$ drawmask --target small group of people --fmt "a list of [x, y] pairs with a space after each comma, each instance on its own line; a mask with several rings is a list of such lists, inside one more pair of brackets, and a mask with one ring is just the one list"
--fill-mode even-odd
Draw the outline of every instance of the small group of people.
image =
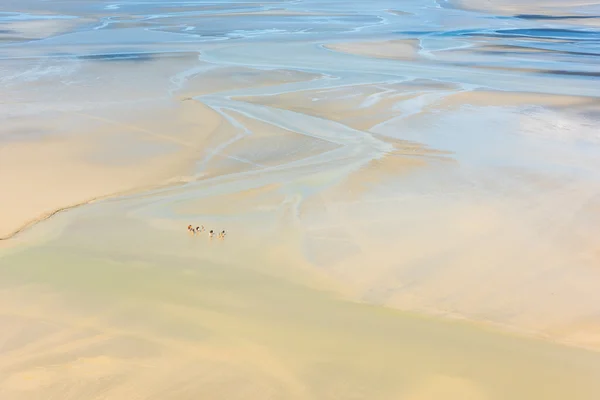
[[[205, 230], [204, 226], [202, 225], [198, 227], [194, 228], [192, 225], [188, 225], [188, 231], [195, 235], [204, 232]], [[217, 237], [220, 239], [224, 239], [226, 235], [226, 234], [225, 230], [224, 230], [219, 233], [218, 233]], [[208, 234], [210, 238], [213, 238], [215, 233], [213, 230], [210, 230]]]

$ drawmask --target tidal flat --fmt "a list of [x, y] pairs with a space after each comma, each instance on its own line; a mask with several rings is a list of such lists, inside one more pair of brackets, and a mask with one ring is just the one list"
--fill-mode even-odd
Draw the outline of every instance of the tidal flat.
[[[600, 2], [435, 1], [234, 1], [96, 1], [42, 2], [27, 0], [6, 5], [0, 15], [0, 393], [2, 399], [408, 399], [553, 399], [596, 400], [600, 394], [600, 65]], [[227, 232], [225, 239], [207, 236], [210, 229]], [[195, 235], [186, 230], [188, 224], [208, 229]]]

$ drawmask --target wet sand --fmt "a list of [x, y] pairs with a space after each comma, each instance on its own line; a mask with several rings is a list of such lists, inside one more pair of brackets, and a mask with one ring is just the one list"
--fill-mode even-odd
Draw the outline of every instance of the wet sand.
[[585, 0], [576, 0], [566, 3], [559, 0], [539, 1], [534, 1], [525, 3], [515, 0], [496, 0], [487, 2], [475, 0], [451, 0], [444, 3], [454, 4], [459, 7], [473, 10], [484, 11], [496, 14], [517, 15], [523, 15], [532, 17], [549, 18], [560, 16], [581, 16], [589, 15], [589, 11], [593, 11], [598, 6], [597, 2]]
[[[0, 13], [0, 238], [0, 397], [11, 399], [184, 399], [188, 398], [327, 399], [597, 399], [600, 394], [600, 252], [600, 164], [600, 110], [596, 37], [592, 19], [554, 18], [590, 14], [595, 5], [527, 4], [468, 2], [361, 2], [308, 2], [203, 4], [74, 2], [50, 4], [27, 1]], [[187, 233], [188, 223], [229, 233], [225, 240]]]
[[2, 259], [2, 324], [8, 328], [2, 330], [2, 394], [10, 399], [31, 399], [68, 396], [80, 398], [195, 398], [199, 396], [228, 399], [253, 397], [307, 399], [386, 398], [433, 399], [443, 395], [447, 399], [560, 398], [592, 399], [600, 388], [597, 380], [600, 358], [599, 354], [503, 334], [465, 323], [447, 322], [348, 301], [329, 291], [309, 287], [324, 287], [327, 282], [297, 271], [294, 248], [285, 240], [250, 239], [233, 234], [224, 241], [211, 241], [206, 237], [188, 237], [177, 230], [150, 230], [148, 226], [119, 221], [119, 231], [115, 232], [105, 208], [94, 206], [94, 210], [79, 210], [79, 222], [62, 239]]
[[343, 43], [326, 45], [325, 47], [332, 50], [344, 52], [377, 58], [385, 58], [403, 60], [412, 60], [418, 55], [419, 41], [417, 40], [392, 40], [394, 41], [376, 42], [361, 42]]

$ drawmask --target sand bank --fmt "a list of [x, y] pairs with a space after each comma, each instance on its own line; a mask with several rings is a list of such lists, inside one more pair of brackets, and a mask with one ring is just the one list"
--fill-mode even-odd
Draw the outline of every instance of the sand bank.
[[559, 0], [532, 1], [524, 2], [516, 0], [495, 0], [491, 1], [469, 0], [451, 0], [451, 3], [459, 7], [471, 10], [482, 11], [494, 14], [513, 15], [528, 15], [532, 16], [537, 15], [555, 16], [574, 15], [587, 15], [581, 11], [588, 7], [598, 6], [599, 2], [587, 0], [577, 0], [566, 2]]
[[291, 110], [301, 113], [328, 119], [339, 122], [358, 130], [366, 130], [389, 119], [401, 116], [404, 112], [399, 106], [404, 102], [415, 100], [422, 95], [430, 93], [438, 93], [442, 94], [458, 87], [448, 84], [427, 80], [406, 80], [408, 81], [365, 85], [345, 86], [316, 90], [308, 90], [291, 92], [265, 96], [241, 96], [233, 98], [246, 102]]
[[514, 107], [531, 106], [546, 107], [552, 109], [565, 109], [585, 107], [595, 102], [594, 98], [574, 96], [551, 95], [536, 93], [521, 93], [483, 90], [476, 90], [472, 91], [463, 91], [448, 95], [434, 105], [441, 109], [456, 108], [466, 105], [470, 105], [480, 107]]
[[257, 88], [281, 85], [289, 83], [308, 81], [314, 80], [323, 76], [321, 74], [317, 74], [295, 71], [276, 69], [259, 69], [239, 67], [217, 67], [210, 64], [206, 64], [203, 70], [186, 78], [185, 87], [178, 92], [179, 98], [186, 98], [222, 92], [241, 90], [249, 88]]
[[407, 39], [405, 40], [389, 40], [383, 41], [361, 42], [336, 43], [323, 45], [325, 48], [336, 51], [370, 57], [413, 61], [418, 57], [419, 45], [419, 40]]
[[92, 19], [80, 19], [75, 18], [71, 19], [53, 19], [31, 20], [19, 20], [2, 23], [3, 30], [0, 33], [0, 43], [15, 42], [23, 42], [42, 39], [48, 37], [68, 32], [82, 25], [93, 23]]

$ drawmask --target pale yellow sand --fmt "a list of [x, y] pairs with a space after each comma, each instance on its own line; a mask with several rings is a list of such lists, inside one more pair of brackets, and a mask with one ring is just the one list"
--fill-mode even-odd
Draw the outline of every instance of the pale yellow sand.
[[120, 399], [142, 398], [285, 399], [436, 399], [441, 395], [450, 400], [479, 399], [594, 399], [599, 387], [600, 355], [495, 333], [466, 324], [441, 322], [342, 300], [333, 294], [304, 286], [325, 287], [327, 282], [298, 272], [296, 247], [283, 236], [231, 236], [225, 241], [210, 241], [205, 237], [188, 237], [182, 229], [160, 230], [127, 219], [116, 220], [100, 207], [72, 222], [62, 238], [32, 250], [1, 258], [0, 322], [1, 326], [0, 390], [4, 397], [18, 400], [57, 397]]
[[[422, 198], [414, 194], [403, 194], [402, 186], [390, 190], [385, 187], [426, 167], [431, 177], [453, 165], [441, 153], [405, 142], [393, 143], [397, 151], [363, 166], [330, 190], [302, 203], [299, 213], [308, 255], [325, 273], [351, 286], [348, 296], [399, 308], [483, 321], [503, 328], [580, 346], [596, 348], [600, 345], [600, 325], [595, 316], [599, 299], [595, 288], [598, 277], [597, 236], [590, 233], [588, 223], [599, 218], [594, 199], [599, 188], [592, 181], [568, 182], [551, 176], [530, 174], [527, 170], [484, 171], [481, 180], [489, 173], [510, 181], [505, 197], [484, 196], [462, 185], [456, 202], [437, 198], [434, 193]], [[406, 124], [436, 123], [440, 115], [457, 112], [465, 107], [474, 110], [496, 109], [515, 110], [525, 107], [547, 107], [543, 118], [555, 119], [569, 129], [571, 113], [597, 112], [597, 103], [591, 98], [585, 97], [490, 91], [455, 91], [449, 86], [426, 85], [425, 81], [289, 93], [271, 96], [241, 97], [237, 100], [281, 108], [342, 122], [358, 129], [370, 129], [376, 121], [402, 117]], [[416, 97], [408, 94], [416, 87], [433, 95], [420, 111], [404, 116], [402, 110], [394, 110], [395, 98], [400, 102]], [[548, 129], [529, 125], [533, 123], [525, 113], [512, 115], [505, 114], [505, 123], [516, 117], [516, 125], [540, 135]], [[442, 193], [456, 191], [451, 180], [431, 184]], [[583, 234], [572, 237], [574, 230]]]
[[[98, 197], [154, 186], [277, 167], [334, 149], [335, 145], [250, 118], [234, 111], [224, 111], [248, 131], [234, 127], [220, 115], [188, 96], [234, 89], [235, 84], [250, 87], [316, 79], [318, 75], [233, 68], [213, 70], [202, 64], [198, 75], [191, 75], [182, 87], [173, 93], [178, 101], [152, 103], [135, 109], [119, 110], [113, 107], [67, 114], [69, 125], [55, 115], [37, 122], [53, 132], [53, 139], [8, 140], [2, 148], [0, 179], [3, 186], [10, 188], [11, 196], [2, 196], [3, 236], [9, 236], [28, 224], [62, 208], [86, 202]], [[363, 197], [373, 190], [436, 161], [445, 163], [444, 154], [414, 143], [386, 139], [391, 145], [389, 154], [357, 169], [330, 191], [305, 203], [296, 211], [281, 211], [280, 222], [265, 223], [260, 220], [285, 204], [294, 204], [299, 200], [276, 189], [266, 197], [223, 200], [218, 197], [180, 203], [176, 209], [184, 215], [199, 210], [204, 215], [236, 216], [240, 218], [256, 213], [246, 224], [238, 224], [238, 229], [249, 234], [291, 222], [300, 228], [315, 260], [326, 265], [325, 275], [336, 277], [349, 287], [348, 296], [402, 308], [469, 317], [587, 346], [596, 346], [598, 334], [593, 320], [582, 319], [567, 307], [559, 309], [548, 297], [564, 278], [559, 274], [535, 296], [538, 302], [527, 309], [512, 310], [513, 304], [495, 304], [501, 297], [474, 301], [470, 290], [450, 302], [436, 293], [461, 286], [448, 276], [477, 279], [478, 275], [462, 257], [453, 262], [447, 275], [432, 276], [420, 286], [397, 293], [385, 286], [394, 281], [387, 273], [404, 274], [396, 263], [414, 264], [421, 253], [444, 242], [447, 234], [463, 243], [480, 234], [446, 231], [435, 245], [426, 240], [435, 227], [425, 225], [412, 234], [411, 252], [402, 252], [400, 258], [394, 257], [394, 242], [407, 240], [405, 231], [390, 232], [383, 228], [391, 222], [387, 216], [397, 214], [385, 207], [404, 207], [391, 201], [373, 211]], [[406, 118], [414, 120], [435, 112], [455, 110], [466, 105], [481, 107], [495, 106], [542, 105], [556, 108], [579, 107], [589, 103], [587, 98], [484, 91], [456, 92], [453, 86], [419, 80], [405, 82], [285, 93], [272, 96], [237, 97], [237, 101], [280, 108], [341, 122], [357, 129], [366, 129], [404, 115], [397, 105], [425, 94], [438, 96], [419, 112]], [[509, 205], [497, 205], [493, 202], [480, 212], [465, 202], [437, 211], [442, 226], [470, 228], [484, 214], [498, 215], [489, 225], [500, 224]], [[507, 270], [507, 276], [515, 277], [514, 282], [507, 282], [504, 294], [522, 283], [537, 270], [525, 267], [528, 258], [506, 262], [521, 268]], [[594, 297], [578, 286], [566, 291], [564, 295], [593, 308]], [[466, 251], [464, 257], [484, 257], [501, 252], [499, 240], [489, 240], [486, 250], [476, 254]], [[575, 262], [565, 248], [550, 259]], [[352, 217], [338, 215], [345, 203], [354, 202]], [[581, 271], [571, 273], [575, 281], [588, 282]], [[26, 128], [35, 131], [36, 125], [14, 126], [21, 136]], [[481, 307], [495, 307], [499, 311], [482, 316]], [[576, 196], [560, 201], [577, 203], [584, 200]], [[76, 135], [85, 124], [87, 135]], [[237, 204], [235, 214], [225, 204]], [[592, 265], [592, 256], [579, 265]], [[194, 163], [199, 159], [205, 160], [200, 169]], [[324, 226], [312, 226], [316, 217]], [[390, 293], [382, 297], [378, 293], [387, 289]], [[405, 226], [405, 222], [398, 221], [391, 225]], [[327, 210], [321, 218], [316, 210]], [[484, 284], [479, 290], [492, 290]], [[510, 319], [502, 316], [509, 309]], [[368, 271], [362, 266], [374, 264]], [[519, 270], [526, 274], [518, 279]]]
[[[303, 122], [291, 130], [234, 110], [212, 110], [193, 96], [319, 79], [319, 74], [232, 67], [218, 69], [191, 56], [122, 65], [95, 65], [88, 75], [100, 75], [100, 83], [90, 83], [100, 104], [89, 105], [86, 92], [70, 92], [72, 103], [45, 98], [57, 108], [31, 122], [25, 116], [3, 131], [0, 164], [0, 185], [12, 195], [0, 197], [2, 236], [7, 236], [54, 211], [99, 197], [161, 186], [162, 191], [92, 204], [60, 214], [13, 237], [29, 245], [0, 250], [0, 397], [19, 400], [57, 398], [176, 399], [352, 399], [596, 399], [600, 389], [599, 353], [554, 345], [550, 341], [600, 349], [598, 243], [594, 228], [600, 220], [597, 184], [513, 170], [482, 170], [473, 183], [455, 176], [462, 166], [444, 151], [375, 133], [389, 121], [403, 120], [405, 133], [418, 122], [440, 123], [436, 117], [472, 106], [474, 112], [496, 107], [545, 106], [550, 114], [589, 107], [590, 98], [485, 91], [461, 91], [454, 85], [422, 80], [233, 98], [244, 105], [291, 111], [279, 120]], [[379, 46], [347, 44], [337, 50], [377, 57], [414, 57], [414, 43], [390, 43]], [[10, 102], [15, 95], [30, 107], [51, 83], [34, 82], [1, 97]], [[185, 233], [187, 223], [230, 232], [225, 242]], [[386, 307], [478, 322], [466, 324], [402, 314]], [[182, 64], [198, 66], [198, 71], [166, 81]], [[348, 136], [342, 143], [311, 135], [320, 130]], [[524, 339], [489, 330], [490, 326], [540, 339]], [[7, 103], [13, 112], [28, 112], [19, 104]], [[340, 149], [348, 152], [331, 162], [333, 152]], [[497, 181], [507, 185], [505, 192], [492, 185]], [[115, 104], [115, 87], [124, 88]], [[338, 124], [317, 125], [325, 119]]]
[[[530, 173], [527, 168], [499, 169], [489, 168], [473, 174], [474, 182], [456, 182], [451, 162], [438, 163], [435, 154], [421, 151], [419, 159], [429, 171], [428, 175], [418, 173], [419, 169], [406, 169], [407, 163], [388, 156], [350, 176], [336, 187], [303, 203], [301, 209], [305, 224], [305, 242], [311, 259], [325, 271], [354, 287], [353, 295], [370, 302], [460, 318], [466, 317], [553, 340], [594, 348], [600, 346], [600, 325], [596, 317], [599, 298], [595, 285], [600, 277], [597, 235], [591, 233], [600, 216], [596, 197], [600, 189], [594, 180], [570, 180], [556, 176]], [[419, 129], [420, 124], [435, 124], [442, 115], [455, 115], [466, 106], [471, 113], [488, 108], [505, 110], [544, 105], [548, 108], [539, 118], [559, 121], [561, 128], [550, 132], [526, 114], [502, 114], [506, 123], [516, 117], [515, 134], [521, 129], [531, 135], [547, 135], [550, 139], [574, 140], [571, 124], [579, 121], [575, 116], [586, 110], [597, 110], [597, 103], [591, 98], [482, 91], [472, 91], [445, 95], [401, 121], [413, 129]], [[412, 180], [412, 185], [426, 187], [422, 196], [397, 183], [397, 176], [405, 176], [410, 183], [411, 174], [419, 174], [420, 184]], [[573, 164], [594, 169], [598, 161], [584, 157]], [[573, 155], [566, 151], [552, 155], [571, 163]], [[523, 154], [534, 163], [538, 158], [535, 154]], [[496, 179], [500, 180], [502, 189], [494, 188]], [[435, 174], [443, 170], [447, 171], [436, 179]]]
[[[99, 108], [80, 111], [70, 104], [56, 105], [56, 111], [38, 116], [35, 120], [17, 119], [3, 127], [0, 163], [0, 183], [6, 195], [0, 197], [1, 219], [0, 238], [5, 239], [60, 210], [86, 203], [95, 199], [166, 184], [184, 182], [196, 176], [194, 169], [200, 155], [210, 151], [238, 134], [217, 112], [189, 98], [192, 92], [195, 96], [200, 90], [195, 88], [196, 82], [192, 74], [184, 92], [175, 91], [173, 100], [156, 99], [151, 102], [122, 107], [102, 104]], [[209, 72], [202, 82], [210, 82], [211, 86], [202, 85], [202, 93], [309, 79], [313, 79], [316, 75], [290, 73], [285, 71], [264, 71], [245, 69], [232, 69], [213, 74]], [[150, 84], [141, 92], [134, 90], [125, 93], [130, 97], [153, 95], [154, 88]], [[158, 62], [164, 69], [182, 61], [166, 59]], [[145, 70], [135, 66], [137, 79], [145, 80]], [[4, 93], [8, 105], [19, 111], [20, 104], [12, 104], [8, 93]], [[161, 68], [155, 64], [147, 68], [154, 68], [151, 74], [162, 73]], [[110, 66], [104, 68], [106, 76], [110, 76]]]
[[[355, 189], [349, 183], [338, 190], [337, 201], [308, 202], [304, 214], [312, 215], [305, 239], [311, 259], [330, 274], [354, 287], [352, 293], [367, 301], [406, 309], [487, 322], [514, 330], [592, 348], [600, 346], [600, 325], [595, 316], [598, 298], [596, 284], [600, 274], [596, 267], [599, 261], [597, 253], [598, 241], [592, 238], [574, 240], [568, 232], [586, 229], [587, 221], [572, 218], [571, 209], [561, 209], [561, 204], [586, 204], [598, 189], [592, 186], [557, 183], [555, 187], [539, 187], [545, 202], [532, 195], [508, 202], [458, 200], [456, 205], [439, 206], [435, 198], [427, 200], [412, 196], [376, 197], [369, 203], [341, 200], [347, 192]], [[547, 222], [545, 214], [549, 208], [553, 210], [555, 220]], [[550, 199], [557, 191], [564, 192], [562, 196]], [[401, 216], [391, 211], [401, 209], [406, 213]]]
[[224, 161], [238, 160], [244, 164], [243, 169], [272, 167], [289, 163], [331, 150], [339, 146], [332, 143], [278, 127], [258, 120], [247, 117], [229, 110], [228, 115], [244, 126], [247, 131], [244, 137], [229, 146], [221, 153], [221, 157], [214, 159], [206, 168], [215, 170], [214, 174], [222, 174], [226, 172], [222, 170]]
[[[454, 109], [469, 105], [480, 107], [502, 107], [543, 106], [563, 109], [593, 107], [595, 99], [587, 97], [542, 94], [536, 93], [522, 93], [482, 90], [462, 91], [453, 86], [431, 81], [417, 80], [399, 83], [357, 86], [319, 90], [303, 91], [266, 96], [238, 97], [234, 98], [246, 102], [291, 110], [301, 113], [334, 120], [359, 130], [370, 130], [378, 125], [395, 118], [418, 118], [424, 113], [432, 113]], [[424, 106], [418, 113], [410, 114], [402, 109], [402, 103], [411, 100], [420, 101], [421, 98]]]
[[397, 83], [384, 83], [376, 85], [359, 85], [348, 87], [303, 91], [266, 96], [235, 97], [241, 101], [281, 108], [332, 120], [359, 130], [368, 130], [373, 126], [403, 114], [397, 107], [404, 101], [414, 99], [426, 93], [443, 93], [456, 88], [449, 84], [424, 80], [412, 80], [407, 82]]
[[[4, 190], [4, 195], [0, 197], [0, 207], [2, 211], [2, 224], [0, 228], [0, 237], [7, 238], [32, 222], [45, 217], [60, 209], [88, 202], [96, 198], [113, 195], [128, 191], [145, 189], [151, 186], [167, 183], [189, 174], [199, 149], [203, 147], [205, 139], [220, 123], [219, 115], [198, 104], [186, 103], [172, 110], [154, 110], [155, 121], [137, 121], [124, 117], [108, 118], [92, 113], [78, 113], [69, 116], [71, 123], [75, 117], [80, 122], [79, 129], [65, 134], [53, 134], [52, 138], [30, 141], [13, 141], [3, 144], [0, 150], [0, 184]], [[174, 135], [160, 127], [167, 127], [167, 121], [176, 121], [169, 129], [187, 129], [189, 136], [191, 126], [202, 134], [186, 138], [183, 130]], [[53, 121], [44, 121], [49, 125]], [[86, 134], [80, 134], [85, 128]]]
[[482, 107], [488, 107], [492, 106], [499, 107], [510, 107], [517, 106], [532, 105], [561, 108], [576, 107], [580, 107], [594, 102], [594, 98], [574, 96], [550, 95], [535, 93], [520, 93], [496, 91], [478, 90], [473, 91], [468, 91], [458, 92], [447, 96], [435, 104], [435, 106], [444, 109], [450, 109], [466, 105], [472, 105]]

